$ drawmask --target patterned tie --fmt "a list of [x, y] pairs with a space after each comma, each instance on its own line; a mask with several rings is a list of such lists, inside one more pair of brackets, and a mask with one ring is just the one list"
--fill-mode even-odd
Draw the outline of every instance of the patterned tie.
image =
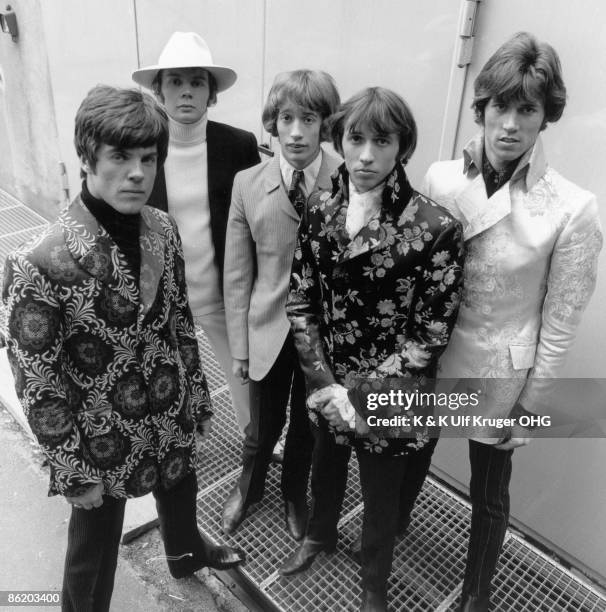
[[300, 170], [294, 170], [290, 188], [289, 187], [288, 195], [289, 199], [293, 205], [300, 218], [302, 216], [305, 205], [306, 199], [302, 189], [301, 181], [304, 181], [304, 173]]

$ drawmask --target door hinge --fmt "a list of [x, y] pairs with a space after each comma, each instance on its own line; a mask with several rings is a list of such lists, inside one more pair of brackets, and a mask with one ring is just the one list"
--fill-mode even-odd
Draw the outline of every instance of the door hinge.
[[464, 0], [459, 27], [459, 46], [457, 58], [457, 67], [463, 67], [471, 63], [473, 49], [475, 38], [474, 36], [475, 24], [479, 4], [482, 0]]

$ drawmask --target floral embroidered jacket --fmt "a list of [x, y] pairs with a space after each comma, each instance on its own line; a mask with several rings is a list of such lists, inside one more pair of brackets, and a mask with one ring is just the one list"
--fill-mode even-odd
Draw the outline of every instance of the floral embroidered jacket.
[[[551, 381], [558, 376], [574, 337], [583, 311], [595, 287], [598, 255], [602, 245], [602, 236], [595, 196], [568, 181], [547, 165], [541, 139], [523, 156], [509, 181], [488, 199], [482, 177], [483, 131], [466, 146], [463, 159], [435, 163], [429, 169], [424, 182], [424, 191], [462, 222], [467, 250], [464, 274], [464, 293], [458, 320], [448, 347], [440, 361], [440, 375], [447, 379], [472, 378], [483, 390], [482, 414], [491, 417], [507, 417], [517, 402], [527, 411], [540, 413], [545, 410]], [[487, 429], [476, 431], [478, 439], [502, 437], [502, 432]]]
[[[293, 264], [287, 309], [306, 382], [308, 396], [319, 389], [336, 382], [352, 390], [362, 378], [408, 377], [420, 380], [434, 375], [438, 358], [446, 346], [457, 315], [464, 253], [461, 226], [447, 211], [411, 188], [401, 164], [397, 164], [386, 180], [379, 216], [372, 218], [351, 241], [345, 229], [348, 200], [348, 174], [343, 164], [333, 176], [333, 191], [319, 192], [310, 196], [307, 213], [302, 220]], [[414, 430], [397, 429], [384, 438], [371, 431], [363, 437], [349, 435], [350, 441], [369, 452], [388, 454], [403, 454], [423, 447], [429, 438], [425, 427]], [[317, 423], [325, 422], [319, 414], [311, 410], [310, 418]], [[337, 442], [347, 442], [347, 436], [337, 434]]]
[[106, 494], [116, 497], [137, 497], [158, 487], [171, 488], [196, 466], [194, 431], [196, 423], [210, 414], [210, 401], [186, 294], [183, 257], [176, 225], [166, 214], [147, 206], [143, 208], [140, 234], [141, 268], [138, 286], [117, 246], [78, 197], [43, 234], [7, 257], [3, 297], [8, 309], [8, 352], [18, 395], [32, 429], [50, 464], [50, 494], [77, 495], [101, 480]]

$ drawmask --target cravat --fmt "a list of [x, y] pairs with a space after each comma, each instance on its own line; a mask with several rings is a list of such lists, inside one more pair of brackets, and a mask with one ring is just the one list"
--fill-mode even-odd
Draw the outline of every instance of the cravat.
[[305, 205], [306, 199], [302, 189], [301, 183], [304, 179], [304, 173], [300, 170], [294, 170], [290, 188], [289, 187], [288, 195], [289, 199], [293, 205], [300, 218], [302, 216]]

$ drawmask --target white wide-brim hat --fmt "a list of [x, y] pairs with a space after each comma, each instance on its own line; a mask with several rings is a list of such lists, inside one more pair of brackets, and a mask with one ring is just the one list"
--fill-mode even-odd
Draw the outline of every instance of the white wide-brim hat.
[[159, 71], [172, 68], [203, 68], [214, 76], [218, 92], [224, 91], [233, 85], [237, 78], [236, 72], [230, 68], [214, 64], [209, 47], [202, 37], [193, 32], [174, 32], [161, 53], [157, 64], [136, 70], [132, 74], [133, 80], [144, 87], [151, 89], [153, 81]]

